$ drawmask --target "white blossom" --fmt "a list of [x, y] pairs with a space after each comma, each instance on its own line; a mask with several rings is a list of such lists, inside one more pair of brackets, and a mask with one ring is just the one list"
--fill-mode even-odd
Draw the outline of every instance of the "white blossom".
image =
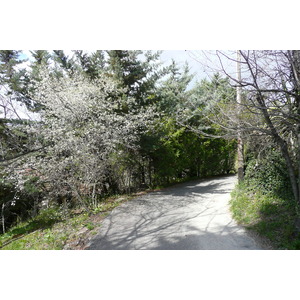
[[29, 125], [26, 129], [29, 135], [36, 137], [32, 141], [33, 147], [43, 149], [35, 154], [25, 156], [13, 164], [20, 169], [14, 168], [13, 175], [21, 189], [29, 175], [37, 175], [43, 183], [44, 188], [54, 197], [71, 194], [79, 200], [85, 195], [91, 192], [96, 185], [99, 190], [104, 185], [109, 173], [112, 154], [119, 156], [126, 149], [137, 149], [137, 143], [139, 134], [151, 126], [154, 114], [151, 108], [141, 108], [137, 107], [134, 99], [128, 97], [126, 104], [129, 110], [125, 112], [118, 110], [125, 100], [115, 96], [121, 93], [112, 80], [104, 76], [92, 81], [81, 74], [66, 75], [61, 78], [55, 77], [44, 70], [40, 81], [35, 83], [34, 101], [42, 105], [41, 121]]

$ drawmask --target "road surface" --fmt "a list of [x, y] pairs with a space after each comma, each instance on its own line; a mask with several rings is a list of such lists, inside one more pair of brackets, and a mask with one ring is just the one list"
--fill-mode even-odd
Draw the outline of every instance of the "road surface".
[[230, 193], [237, 181], [236, 176], [224, 176], [205, 180], [201, 180], [180, 184], [166, 189], [141, 196], [125, 203], [114, 209], [103, 222], [99, 232], [90, 242], [86, 249], [93, 250], [99, 249], [104, 250], [140, 250], [144, 249], [149, 250], [234, 250], [258, 250], [262, 249], [253, 238], [248, 235], [242, 227], [237, 225], [230, 215], [228, 203], [230, 199]]

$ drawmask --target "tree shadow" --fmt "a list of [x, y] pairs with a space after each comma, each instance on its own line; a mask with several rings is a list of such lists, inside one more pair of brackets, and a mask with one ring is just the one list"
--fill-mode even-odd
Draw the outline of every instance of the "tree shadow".
[[103, 235], [99, 240], [95, 240], [85, 249], [90, 250], [261, 250], [254, 240], [241, 234], [238, 227], [231, 227], [231, 230], [227, 232], [226, 231], [215, 233], [200, 230], [196, 228], [190, 228], [190, 233], [181, 235], [179, 234], [171, 234], [167, 236], [156, 234], [152, 231], [141, 233], [143, 234], [121, 236], [117, 235], [108, 237]]
[[125, 203], [117, 208], [104, 220], [99, 233], [90, 243], [86, 249], [93, 250], [99, 249], [106, 250], [128, 250], [132, 249], [141, 250], [180, 250], [223, 249], [233, 250], [234, 249], [260, 249], [252, 238], [246, 236], [244, 230], [239, 226], [235, 224], [231, 218], [225, 218], [227, 223], [219, 223], [215, 221], [223, 219], [222, 215], [227, 214], [222, 205], [220, 209], [210, 204], [218, 194], [221, 196], [231, 191], [231, 187], [224, 180], [217, 178], [213, 180], [201, 180], [177, 185], [158, 192], [153, 192]]

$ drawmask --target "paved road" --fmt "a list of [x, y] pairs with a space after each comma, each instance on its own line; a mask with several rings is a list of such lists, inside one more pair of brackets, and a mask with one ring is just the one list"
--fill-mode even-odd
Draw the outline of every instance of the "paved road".
[[93, 250], [97, 249], [124, 250], [136, 249], [185, 250], [210, 250], [214, 249], [225, 250], [247, 250], [262, 249], [231, 217], [228, 206], [231, 191], [237, 180], [235, 176], [227, 176], [204, 180], [199, 180], [177, 185], [157, 192], [150, 193], [127, 202], [114, 209], [108, 217], [104, 220], [99, 232], [86, 248]]

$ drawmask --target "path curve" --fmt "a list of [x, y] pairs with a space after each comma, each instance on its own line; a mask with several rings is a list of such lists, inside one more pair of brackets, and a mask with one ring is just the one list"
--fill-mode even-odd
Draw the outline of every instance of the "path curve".
[[103, 222], [99, 232], [90, 242], [86, 249], [94, 250], [98, 249], [107, 250], [153, 249], [168, 250], [257, 250], [262, 249], [253, 238], [248, 235], [243, 227], [237, 225], [231, 216], [228, 204], [231, 192], [237, 181], [236, 176], [225, 176], [203, 180], [199, 180], [181, 184], [155, 192], [144, 195], [127, 202], [114, 209]]

